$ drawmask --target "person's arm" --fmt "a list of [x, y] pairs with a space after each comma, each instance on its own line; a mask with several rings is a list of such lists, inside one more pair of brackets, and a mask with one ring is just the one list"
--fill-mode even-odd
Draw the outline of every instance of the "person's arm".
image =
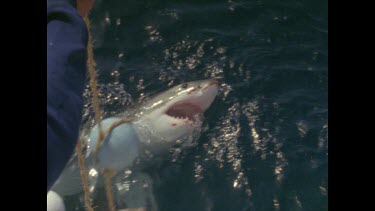
[[88, 33], [82, 18], [75, 7], [76, 5], [75, 1], [69, 0], [47, 0], [47, 192], [58, 178], [66, 164], [72, 154], [77, 142], [83, 107], [83, 92], [86, 75]]

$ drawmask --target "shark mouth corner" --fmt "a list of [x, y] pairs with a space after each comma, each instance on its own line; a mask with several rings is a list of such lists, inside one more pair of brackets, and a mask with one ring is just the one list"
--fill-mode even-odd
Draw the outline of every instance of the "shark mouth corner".
[[194, 123], [197, 119], [197, 115], [199, 115], [203, 114], [203, 112], [202, 108], [195, 104], [190, 102], [179, 102], [181, 103], [176, 103], [171, 106], [171, 108], [170, 106], [166, 112], [167, 115], [176, 119], [182, 120], [186, 120], [190, 123]]

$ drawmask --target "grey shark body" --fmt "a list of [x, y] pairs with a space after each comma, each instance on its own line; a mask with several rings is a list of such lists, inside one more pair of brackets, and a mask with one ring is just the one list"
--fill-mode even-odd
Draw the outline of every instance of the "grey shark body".
[[[208, 80], [195, 81], [182, 84], [174, 87], [152, 98], [141, 105], [131, 113], [134, 119], [131, 124], [135, 132], [136, 140], [139, 144], [139, 158], [135, 159], [139, 164], [146, 155], [151, 153], [153, 157], [159, 156], [161, 152], [167, 151], [177, 143], [192, 135], [201, 126], [203, 113], [208, 109], [214, 100], [218, 92], [218, 82], [212, 78]], [[82, 192], [82, 186], [79, 168], [76, 157], [74, 156], [52, 188], [53, 191], [62, 196], [67, 196], [77, 194]], [[93, 153], [90, 152], [91, 149], [87, 149], [85, 153], [86, 159], [86, 170], [88, 175], [91, 191], [103, 183], [98, 181], [99, 171], [95, 166], [93, 159]], [[124, 169], [130, 169], [137, 163], [129, 161], [130, 165], [124, 166]], [[121, 149], [125, 155], [128, 149]], [[86, 139], [85, 145], [90, 141]]]

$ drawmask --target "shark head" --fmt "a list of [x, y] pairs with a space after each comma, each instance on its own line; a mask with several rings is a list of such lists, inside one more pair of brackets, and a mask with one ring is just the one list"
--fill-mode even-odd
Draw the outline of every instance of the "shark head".
[[[218, 81], [214, 79], [207, 80], [195, 81], [180, 84], [160, 94], [153, 98], [144, 105], [138, 113], [139, 117], [135, 122], [135, 128], [138, 132], [141, 142], [152, 144], [156, 143], [171, 144], [180, 139], [191, 135], [196, 128], [200, 124], [202, 115], [210, 106], [214, 100], [218, 92]], [[146, 128], [149, 133], [144, 133]]]

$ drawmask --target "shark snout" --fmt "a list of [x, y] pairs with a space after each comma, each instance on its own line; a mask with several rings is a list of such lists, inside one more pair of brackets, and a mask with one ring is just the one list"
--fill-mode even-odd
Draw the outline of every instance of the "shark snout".
[[208, 83], [208, 84], [203, 87], [203, 90], [206, 90], [213, 86], [218, 86], [219, 82], [219, 81], [215, 79], [211, 79]]
[[215, 79], [209, 79], [200, 84], [202, 88], [201, 89], [197, 95], [196, 103], [201, 107], [203, 111], [207, 110], [215, 98], [218, 93], [219, 88], [218, 83], [219, 85], [219, 81]]

